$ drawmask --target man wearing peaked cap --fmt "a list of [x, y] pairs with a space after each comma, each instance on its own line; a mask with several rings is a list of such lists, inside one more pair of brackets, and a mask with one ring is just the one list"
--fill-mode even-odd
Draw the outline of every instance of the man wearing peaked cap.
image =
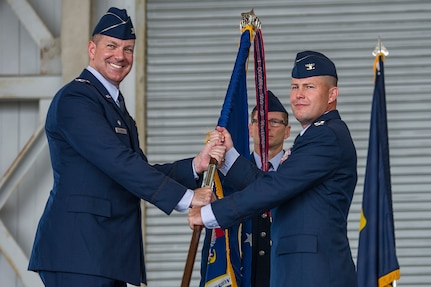
[[305, 287], [313, 286], [336, 287], [357, 287], [357, 277], [347, 234], [347, 219], [357, 180], [357, 159], [356, 150], [347, 125], [342, 121], [336, 106], [338, 94], [336, 67], [333, 62], [322, 53], [311, 51], [304, 51], [297, 54], [292, 71], [290, 98], [291, 109], [303, 129], [295, 140], [289, 156], [278, 168], [276, 172], [263, 173], [235, 150], [230, 135], [226, 129], [217, 126], [217, 132], [222, 134], [226, 148], [225, 162], [220, 170], [225, 176], [225, 180], [236, 192], [201, 208], [192, 208], [189, 212], [189, 223], [191, 227], [202, 224], [209, 228], [217, 226], [227, 228], [252, 215], [257, 211], [270, 210], [272, 215], [271, 235], [272, 241], [270, 287], [286, 286]]
[[162, 165], [149, 165], [146, 156], [140, 148], [136, 124], [125, 108], [124, 99], [119, 89], [120, 84], [132, 68], [135, 37], [132, 21], [125, 10], [110, 8], [97, 24], [88, 45], [89, 64], [78, 77], [59, 90], [52, 100], [46, 119], [45, 129], [48, 140], [54, 179], [54, 184], [38, 226], [28, 269], [38, 272], [46, 287], [106, 286], [117, 287], [126, 287], [127, 283], [139, 285], [146, 280], [141, 224], [140, 200], [147, 200], [169, 215], [173, 210], [185, 211], [191, 206], [207, 204], [211, 199], [212, 188], [199, 188], [199, 175], [208, 167], [210, 155], [221, 163], [224, 147], [219, 146], [213, 147], [214, 141], [208, 143], [196, 157]]

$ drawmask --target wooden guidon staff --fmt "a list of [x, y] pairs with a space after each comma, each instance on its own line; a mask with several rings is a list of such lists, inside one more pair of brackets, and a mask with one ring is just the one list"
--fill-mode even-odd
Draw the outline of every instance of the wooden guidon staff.
[[[197, 251], [200, 237], [203, 226], [195, 226], [193, 232], [190, 244], [188, 253], [181, 284], [181, 287], [189, 287], [190, 283]], [[207, 186], [213, 187], [214, 183], [214, 176], [217, 169], [217, 160], [211, 157], [208, 169], [204, 174], [204, 178], [202, 183], [202, 187]]]

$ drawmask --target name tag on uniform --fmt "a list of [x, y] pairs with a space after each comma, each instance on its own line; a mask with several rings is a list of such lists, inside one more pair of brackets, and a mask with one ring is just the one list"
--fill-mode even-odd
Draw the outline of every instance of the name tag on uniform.
[[118, 127], [115, 127], [115, 129], [116, 133], [123, 134], [127, 134], [127, 129]]

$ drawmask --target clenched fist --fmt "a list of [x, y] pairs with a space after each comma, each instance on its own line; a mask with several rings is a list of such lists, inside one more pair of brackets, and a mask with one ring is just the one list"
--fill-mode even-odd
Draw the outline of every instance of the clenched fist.
[[203, 186], [205, 187], [198, 188], [194, 190], [194, 195], [192, 199], [191, 206], [192, 207], [200, 207], [209, 204], [213, 199], [213, 192], [212, 188], [208, 186]]
[[190, 209], [189, 208], [188, 221], [189, 225], [191, 229], [194, 229], [195, 226], [203, 226], [203, 223], [200, 212], [201, 212], [201, 207], [194, 207]]

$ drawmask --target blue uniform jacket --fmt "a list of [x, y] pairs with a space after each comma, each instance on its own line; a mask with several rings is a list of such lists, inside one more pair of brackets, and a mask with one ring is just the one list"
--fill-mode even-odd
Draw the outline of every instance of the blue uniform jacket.
[[186, 187], [193, 188], [199, 187], [192, 172], [192, 159], [183, 160], [170, 164], [152, 166], [147, 163], [147, 159], [139, 147], [137, 130], [134, 120], [126, 113], [122, 113], [104, 87], [88, 70], [84, 70], [80, 76], [62, 88], [54, 97], [48, 112], [45, 127], [49, 145], [54, 181], [45, 209], [39, 223], [29, 264], [29, 270], [40, 270], [81, 273], [102, 276], [140, 285], [141, 281], [146, 283], [141, 223], [140, 199], [150, 202], [167, 214], [171, 213], [186, 191]]
[[357, 154], [349, 130], [340, 117], [338, 111], [334, 110], [323, 115], [318, 119], [299, 137], [295, 141], [288, 159], [278, 167], [277, 172], [264, 173], [246, 158], [239, 157], [225, 178], [238, 192], [212, 203], [212, 208], [219, 224], [226, 228], [254, 214], [271, 209], [273, 220], [271, 231], [273, 243], [271, 251], [271, 287], [285, 286], [304, 287], [314, 286], [331, 287], [357, 287], [357, 278], [347, 235], [347, 218], [357, 180]]

